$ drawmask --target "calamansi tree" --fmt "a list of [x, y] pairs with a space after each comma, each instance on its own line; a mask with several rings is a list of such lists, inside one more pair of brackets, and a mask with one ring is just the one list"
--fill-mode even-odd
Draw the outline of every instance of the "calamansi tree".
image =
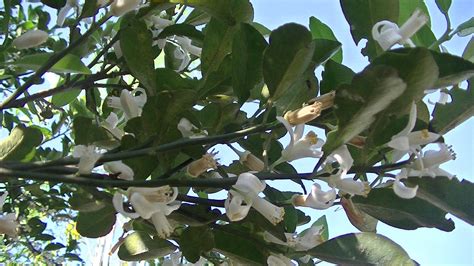
[[[355, 42], [368, 41], [362, 52], [371, 61], [362, 72], [356, 73], [342, 63], [341, 44], [335, 38], [330, 28], [313, 16], [307, 26], [289, 22], [272, 31], [253, 21], [253, 7], [248, 0], [155, 0], [147, 1], [43, 0], [33, 4], [24, 1], [4, 0], [1, 12], [1, 117], [3, 138], [0, 142], [0, 235], [1, 261], [57, 263], [81, 259], [80, 237], [97, 238], [108, 235], [114, 227], [123, 233], [111, 251], [123, 260], [177, 265], [183, 262], [225, 264], [313, 265], [318, 260], [347, 264], [417, 264], [403, 248], [388, 238], [375, 232], [378, 222], [408, 230], [425, 227], [452, 232], [455, 223], [445, 217], [448, 212], [470, 224], [474, 223], [473, 184], [442, 169], [442, 164], [456, 157], [442, 136], [472, 116], [474, 98], [469, 79], [474, 75], [472, 39], [462, 56], [449, 54], [442, 46], [456, 34], [465, 36], [472, 32], [473, 20], [452, 27], [448, 13], [451, 0], [435, 1], [449, 24], [446, 32], [437, 39], [431, 31], [427, 9], [422, 1], [340, 1]], [[322, 210], [341, 205], [350, 221], [360, 232], [328, 238], [328, 225], [323, 217], [315, 221], [304, 213], [309, 208]], [[303, 158], [312, 158], [314, 171], [299, 173], [291, 163]], [[431, 114], [424, 100], [426, 94], [440, 89], [442, 95]], [[301, 185], [300, 191], [287, 191], [286, 184]], [[235, 159], [229, 166], [218, 161], [224, 156]], [[277, 180], [280, 185], [271, 187], [264, 180]], [[219, 152], [223, 143], [232, 154]], [[313, 186], [306, 187], [302, 180], [312, 180]], [[315, 75], [316, 69], [323, 69], [320, 80]], [[118, 216], [127, 218], [125, 223], [118, 223]], [[290, 141], [279, 141], [288, 134]], [[459, 87], [467, 79], [467, 88]], [[250, 113], [250, 105], [259, 107]]]

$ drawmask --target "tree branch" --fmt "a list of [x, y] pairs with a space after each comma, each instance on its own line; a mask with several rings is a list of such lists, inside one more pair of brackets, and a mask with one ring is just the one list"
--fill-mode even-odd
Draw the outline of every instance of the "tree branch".
[[65, 56], [84, 42], [112, 16], [110, 15], [106, 15], [97, 23], [92, 25], [90, 29], [83, 35], [74, 42], [70, 44], [67, 48], [51, 56], [49, 60], [42, 66], [31, 76], [27, 79], [25, 83], [20, 87], [3, 102], [0, 106], [0, 111], [10, 107], [8, 104], [18, 98], [21, 94], [28, 90], [35, 82], [38, 79]]

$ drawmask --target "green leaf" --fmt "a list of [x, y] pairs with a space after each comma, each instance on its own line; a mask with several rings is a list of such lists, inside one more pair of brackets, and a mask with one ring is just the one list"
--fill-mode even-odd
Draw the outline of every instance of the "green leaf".
[[441, 12], [445, 14], [448, 14], [449, 9], [452, 3], [452, 1], [450, 0], [436, 0], [436, 4]]
[[86, 117], [80, 116], [76, 116], [73, 121], [73, 126], [74, 140], [76, 145], [87, 145], [95, 143], [104, 143], [108, 141], [112, 140], [105, 129], [94, 124], [94, 120]]
[[383, 52], [381, 47], [374, 41], [371, 34], [373, 25], [382, 20], [397, 21], [399, 16], [399, 0], [340, 0], [340, 2], [344, 15], [350, 26], [351, 34], [355, 43], [358, 44], [362, 38], [368, 40], [366, 47], [363, 49], [362, 53], [371, 59]]
[[34, 236], [37, 235], [41, 234], [46, 228], [47, 224], [46, 223], [41, 221], [39, 218], [36, 217], [29, 219], [27, 223], [30, 229], [31, 229], [29, 233]]
[[65, 6], [66, 2], [66, 0], [41, 0], [42, 3], [48, 6], [56, 9], [60, 9], [61, 7]]
[[232, 82], [234, 93], [238, 98], [241, 105], [249, 98], [251, 90], [263, 79], [262, 74], [262, 68], [263, 52], [268, 44], [263, 37], [255, 28], [248, 24], [242, 24], [234, 35], [232, 45]]
[[[50, 72], [59, 73], [67, 73], [88, 74], [92, 73], [90, 69], [82, 62], [80, 58], [75, 55], [71, 54], [67, 54], [49, 69]], [[11, 63], [11, 65], [23, 68], [28, 70], [32, 70], [36, 71], [46, 63], [53, 55], [53, 53], [39, 53], [37, 54], [27, 55], [20, 58]]]
[[197, 41], [202, 42], [205, 36], [201, 31], [197, 30], [194, 26], [186, 24], [176, 24], [168, 26], [167, 27], [163, 29], [157, 37], [157, 38], [162, 39], [166, 38], [167, 37], [176, 35], [185, 36]]
[[229, 229], [227, 230], [214, 230], [214, 237], [215, 249], [226, 256], [230, 257], [230, 258], [246, 265], [266, 265], [266, 261], [268, 256], [267, 252], [264, 250], [252, 240], [245, 237], [237, 230], [232, 230], [234, 226], [230, 225], [222, 226], [223, 229]]
[[207, 24], [201, 57], [201, 66], [202, 72], [205, 77], [218, 69], [226, 56], [231, 53], [233, 36], [236, 29], [235, 27], [231, 27], [220, 21], [216, 19], [211, 19], [211, 21]]
[[473, 33], [474, 31], [474, 17], [471, 17], [469, 20], [461, 24], [456, 28], [454, 32], [457, 32], [457, 35], [463, 37], [467, 36]]
[[335, 60], [335, 55], [336, 57], [341, 49], [341, 45], [342, 44], [337, 41], [322, 39], [314, 39], [313, 41], [315, 44], [315, 49], [312, 60], [312, 64], [315, 68], [323, 64], [331, 58]]
[[56, 106], [57, 107], [62, 107], [68, 104], [77, 98], [81, 92], [81, 89], [72, 89], [66, 91], [55, 94], [52, 97], [52, 104]]
[[154, 59], [156, 56], [152, 46], [153, 40], [152, 34], [148, 29], [146, 23], [137, 19], [133, 16], [125, 16], [122, 21], [120, 27], [120, 46], [124, 57], [131, 72], [147, 89], [148, 96], [153, 96], [157, 87], [154, 63]]
[[79, 212], [76, 223], [76, 229], [79, 234], [85, 237], [92, 238], [96, 238], [107, 235], [112, 229], [116, 221], [116, 212], [113, 206], [107, 205], [101, 209], [93, 212]]
[[313, 223], [312, 227], [315, 226], [322, 226], [323, 228], [321, 234], [320, 234], [323, 240], [323, 241], [327, 241], [329, 238], [329, 229], [326, 217], [325, 215], [324, 215], [319, 218]]
[[36, 128], [32, 127], [26, 127], [22, 125], [19, 125], [13, 129], [8, 137], [5, 138], [0, 141], [0, 160], [8, 160], [19, 161], [23, 159], [34, 150], [38, 146], [42, 143], [43, 136], [40, 130]]
[[197, 81], [194, 79], [190, 79], [184, 78], [178, 73], [168, 68], [159, 68], [155, 70], [156, 74], [158, 88], [156, 89], [159, 91], [173, 90], [182, 89], [189, 89], [194, 90], [197, 86]]
[[80, 16], [80, 18], [83, 18], [92, 17], [96, 15], [98, 11], [98, 5], [97, 0], [85, 0], [85, 2], [82, 8], [82, 12]]
[[403, 48], [384, 53], [382, 56], [375, 59], [369, 67], [379, 65], [383, 65], [390, 66], [396, 69], [400, 78], [407, 84], [407, 88], [402, 95], [391, 104], [386, 113], [400, 115], [408, 112], [413, 101], [418, 102], [424, 97], [426, 90], [433, 88], [440, 72], [437, 66], [437, 64], [432, 55], [436, 53], [425, 48], [403, 49]]
[[318, 90], [318, 82], [313, 69], [308, 69], [299, 80], [294, 83], [291, 87], [282, 94], [278, 101], [274, 104], [277, 108], [278, 113], [283, 114], [288, 111], [297, 109], [303, 106], [304, 103], [306, 103], [313, 98], [317, 96]]
[[472, 199], [474, 196], [474, 184], [466, 179], [460, 181], [456, 178], [451, 179], [439, 176], [434, 178], [430, 177], [409, 177], [407, 183], [411, 186], [419, 185], [416, 197], [422, 199], [439, 208], [459, 218], [472, 225], [474, 225], [474, 207], [472, 203]]
[[352, 201], [351, 199], [341, 198], [341, 204], [350, 222], [354, 226], [362, 232], [376, 232], [376, 229], [378, 220], [374, 218], [358, 208]]
[[304, 255], [308, 254], [312, 256], [328, 262], [336, 264], [353, 265], [359, 264], [364, 265], [417, 265], [402, 248], [402, 247], [386, 237], [378, 234], [365, 232], [367, 233], [346, 234], [329, 240], [319, 245], [312, 249], [307, 251]]
[[[310, 16], [309, 26], [313, 39], [319, 39], [337, 41], [337, 40], [332, 30], [325, 24], [315, 17], [313, 15], [311, 18]], [[333, 57], [333, 60], [337, 62], [338, 63], [342, 63], [343, 54], [341, 49], [338, 49], [336, 53]]]
[[336, 90], [340, 85], [345, 84], [350, 84], [355, 74], [352, 70], [344, 65], [337, 63], [330, 59], [325, 65], [322, 74], [322, 80], [320, 84], [320, 91], [321, 95], [328, 93], [333, 90]]
[[204, 11], [230, 25], [234, 25], [240, 22], [249, 22], [253, 20], [253, 8], [248, 0], [230, 0], [226, 1], [214, 0], [156, 0], [152, 1], [154, 2], [160, 3], [165, 2], [188, 5], [193, 7]]
[[474, 114], [474, 91], [472, 87], [474, 80], [472, 79], [468, 81], [468, 86], [467, 90], [462, 89], [457, 86], [453, 87], [448, 93], [451, 97], [452, 101], [444, 105], [437, 103], [432, 113], [433, 117], [431, 121], [430, 125], [432, 129], [440, 134], [445, 134], [473, 116]]
[[474, 63], [471, 62], [460, 57], [445, 53], [441, 53], [434, 51], [430, 51], [438, 67], [439, 71], [439, 76], [437, 81], [433, 88], [440, 88], [455, 85], [474, 76]]
[[62, 248], [66, 248], [65, 247], [63, 244], [59, 243], [55, 242], [57, 243], [49, 243], [49, 244], [45, 246], [43, 250], [46, 251], [51, 251], [58, 250]]
[[359, 196], [353, 197], [352, 199], [354, 203], [358, 208], [382, 222], [395, 227], [407, 230], [412, 230], [423, 227], [434, 228], [449, 232], [454, 229], [454, 222], [450, 219], [448, 220], [445, 218], [446, 212], [417, 197], [412, 199], [403, 199], [399, 197], [394, 193], [392, 188], [381, 188], [372, 190], [366, 198]]
[[183, 23], [192, 25], [196, 26], [204, 24], [209, 22], [211, 18], [211, 16], [207, 13], [199, 9], [193, 9], [189, 15], [186, 18]]
[[211, 251], [214, 246], [214, 237], [211, 229], [205, 226], [201, 227], [192, 227], [188, 227], [182, 232], [179, 243], [180, 245], [180, 249], [187, 260], [192, 263], [196, 263], [200, 258], [201, 255], [205, 252]]
[[470, 41], [469, 42], [466, 46], [465, 50], [463, 52], [462, 57], [467, 60], [474, 63], [474, 37], [471, 37]]
[[397, 71], [391, 67], [379, 66], [372, 68], [367, 68], [362, 72], [355, 76], [350, 86], [346, 85], [342, 86], [336, 93], [335, 104], [336, 107], [335, 112], [338, 119], [338, 128], [328, 134], [327, 140], [322, 150], [327, 154], [329, 154], [340, 146], [346, 143], [366, 129], [375, 121], [377, 115], [384, 110], [406, 90], [406, 83], [399, 77]]
[[171, 242], [163, 239], [157, 238], [152, 239], [148, 234], [141, 232], [134, 232], [126, 237], [124, 241], [120, 247], [118, 251], [118, 256], [121, 260], [128, 261], [132, 261], [147, 260], [151, 259], [160, 258], [169, 254], [173, 252], [178, 248], [171, 243]]
[[289, 23], [282, 26], [273, 31], [270, 37], [270, 43], [264, 54], [263, 69], [263, 75], [273, 101], [277, 99], [296, 82], [299, 80], [310, 64], [314, 51], [314, 44], [312, 40], [310, 32], [304, 26], [293, 23]]

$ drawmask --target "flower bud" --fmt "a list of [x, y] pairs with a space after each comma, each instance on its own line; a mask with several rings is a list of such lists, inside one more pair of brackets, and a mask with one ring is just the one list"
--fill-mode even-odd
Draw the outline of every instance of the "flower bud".
[[117, 16], [121, 16], [137, 8], [141, 2], [141, 0], [115, 0], [111, 5], [111, 11], [112, 15]]
[[296, 110], [285, 113], [284, 118], [292, 125], [305, 124], [320, 116], [322, 108], [322, 104], [319, 102], [314, 102], [313, 104], [306, 106], [303, 107]]
[[26, 49], [36, 47], [46, 42], [49, 36], [47, 35], [49, 34], [44, 31], [40, 30], [31, 30], [29, 31], [24, 33], [13, 40], [12, 44], [18, 49]]
[[242, 152], [244, 153], [239, 154], [240, 160], [239, 158], [240, 163], [244, 165], [250, 169], [250, 170], [259, 172], [264, 170], [264, 162], [260, 159], [254, 155], [250, 152], [248, 151]]
[[209, 169], [217, 169], [217, 163], [215, 159], [213, 154], [205, 154], [199, 159], [189, 164], [187, 168], [187, 174], [193, 177], [198, 177]]

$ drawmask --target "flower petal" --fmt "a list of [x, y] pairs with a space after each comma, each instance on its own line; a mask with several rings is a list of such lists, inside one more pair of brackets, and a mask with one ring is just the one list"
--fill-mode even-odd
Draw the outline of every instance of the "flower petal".
[[406, 199], [410, 199], [415, 197], [417, 192], [418, 186], [411, 188], [412, 187], [407, 187], [399, 180], [407, 178], [407, 172], [404, 168], [396, 177], [396, 179], [393, 184], [393, 189], [396, 195], [402, 198]]
[[123, 203], [124, 201], [122, 193], [116, 192], [113, 197], [112, 200], [113, 205], [116, 211], [127, 217], [134, 219], [135, 219], [141, 216], [137, 213], [126, 212], [123, 207]]

